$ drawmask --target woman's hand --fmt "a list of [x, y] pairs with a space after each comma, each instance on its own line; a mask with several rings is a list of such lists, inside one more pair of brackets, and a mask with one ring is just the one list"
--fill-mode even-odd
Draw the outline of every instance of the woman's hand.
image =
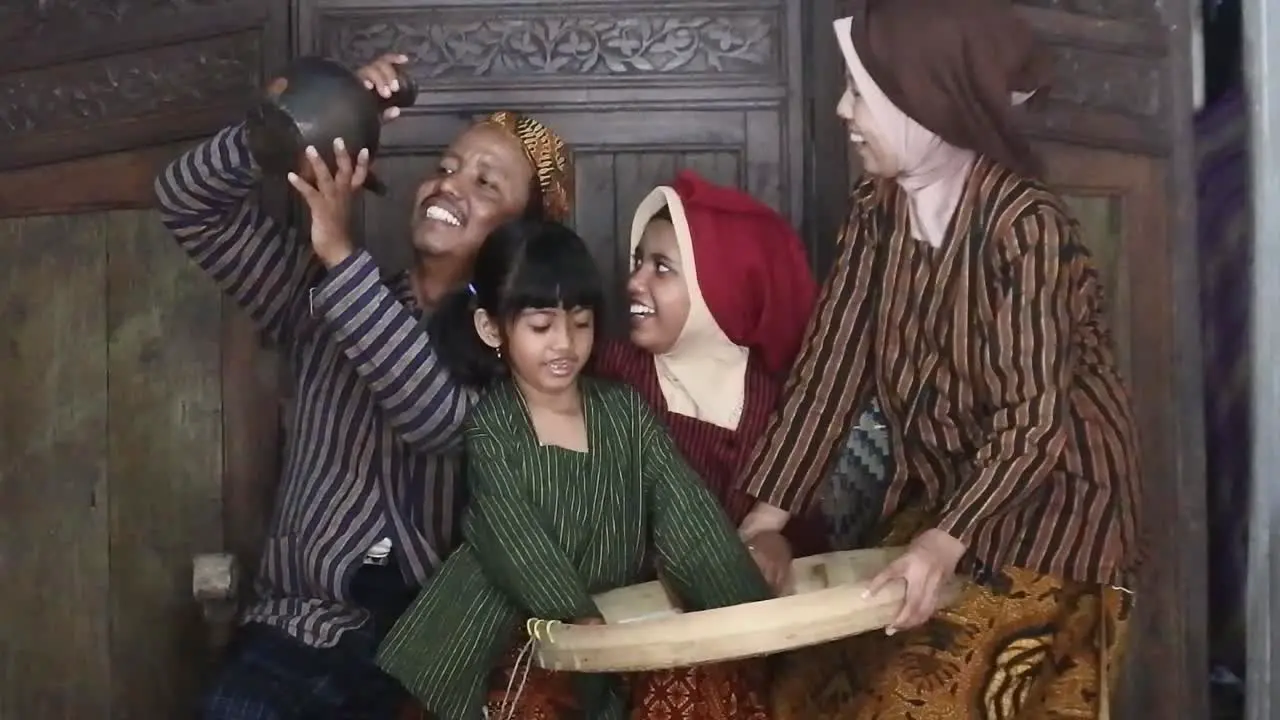
[[334, 140], [334, 150], [337, 172], [332, 174], [314, 147], [306, 147], [305, 158], [315, 185], [309, 183], [296, 173], [289, 173], [288, 180], [304, 199], [310, 211], [311, 221], [310, 231], [313, 250], [326, 267], [333, 268], [352, 254], [353, 246], [349, 232], [353, 196], [362, 186], [368, 175], [368, 150], [360, 149], [354, 163], [341, 138]]
[[945, 532], [937, 529], [930, 529], [919, 535], [911, 544], [905, 554], [889, 565], [873, 579], [863, 597], [871, 597], [892, 581], [901, 579], [907, 583], [906, 594], [902, 609], [885, 631], [889, 635], [921, 625], [930, 619], [938, 608], [941, 589], [954, 576], [956, 567], [966, 551], [965, 545]]
[[[383, 98], [388, 98], [400, 89], [400, 85], [396, 66], [407, 63], [409, 59], [406, 55], [392, 53], [383, 55], [367, 65], [359, 69], [356, 74], [368, 89], [373, 91]], [[391, 107], [383, 112], [382, 118], [384, 122], [389, 122], [399, 116], [401, 108]]]
[[783, 595], [789, 589], [791, 581], [791, 566], [793, 557], [788, 541], [778, 532], [769, 531], [756, 534], [746, 539], [748, 549], [767, 581], [778, 595]]

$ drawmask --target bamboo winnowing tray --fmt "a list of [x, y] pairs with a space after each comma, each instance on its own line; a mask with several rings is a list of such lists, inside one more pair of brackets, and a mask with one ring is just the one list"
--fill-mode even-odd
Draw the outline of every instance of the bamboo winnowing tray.
[[[695, 665], [766, 655], [819, 644], [886, 627], [901, 610], [906, 584], [894, 582], [869, 599], [862, 596], [872, 578], [906, 550], [900, 547], [836, 552], [796, 559], [793, 563], [793, 591], [788, 595], [770, 600], [691, 613], [682, 613], [658, 581], [608, 591], [594, 598], [607, 624], [597, 626], [557, 624], [534, 639], [537, 664], [546, 669], [583, 672], [633, 672]], [[958, 578], [943, 588], [943, 604], [953, 603], [964, 585]]]

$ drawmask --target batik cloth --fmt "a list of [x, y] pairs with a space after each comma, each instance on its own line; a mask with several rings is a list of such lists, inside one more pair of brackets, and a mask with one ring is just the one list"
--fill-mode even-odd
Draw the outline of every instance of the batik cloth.
[[830, 475], [819, 487], [816, 493], [816, 504], [824, 520], [831, 549], [838, 551], [858, 549], [873, 544], [883, 511], [885, 495], [892, 475], [893, 455], [887, 426], [877, 403], [873, 400], [847, 434], [845, 442], [838, 452]]
[[[875, 632], [793, 653], [779, 660], [774, 689], [774, 717], [778, 720], [1039, 720], [1108, 717], [1102, 694], [1111, 692], [1121, 663], [1133, 595], [1109, 586], [1068, 581], [1023, 569], [1009, 568], [993, 573], [986, 583], [970, 585], [958, 601], [921, 627], [891, 635]], [[926, 526], [924, 512], [906, 511], [895, 518], [883, 541], [884, 546], [906, 545]]]
[[534, 177], [540, 191], [544, 213], [548, 219], [564, 222], [569, 219], [574, 197], [575, 173], [571, 155], [567, 145], [560, 136], [538, 121], [528, 116], [510, 111], [499, 111], [488, 116], [481, 122], [500, 128], [514, 137], [520, 144], [534, 172]]
[[[769, 720], [768, 688], [770, 676], [766, 658], [728, 663], [718, 663], [651, 673], [637, 673], [625, 677], [621, 686], [630, 698], [629, 720]], [[517, 642], [494, 677], [489, 695], [488, 720], [575, 720], [583, 716], [572, 682], [573, 674], [553, 672], [519, 665], [519, 647], [524, 642]]]

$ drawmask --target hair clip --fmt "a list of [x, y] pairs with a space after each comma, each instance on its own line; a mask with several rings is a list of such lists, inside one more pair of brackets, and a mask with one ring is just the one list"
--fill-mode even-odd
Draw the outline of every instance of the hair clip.
[[473, 297], [477, 296], [477, 291], [473, 283], [468, 283], [467, 288]]

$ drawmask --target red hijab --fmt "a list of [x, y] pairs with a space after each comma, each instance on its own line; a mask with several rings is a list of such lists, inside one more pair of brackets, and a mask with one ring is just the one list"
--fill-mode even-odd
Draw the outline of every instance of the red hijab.
[[716, 323], [733, 343], [746, 348], [759, 357], [770, 374], [786, 374], [798, 353], [805, 326], [815, 304], [818, 289], [804, 251], [803, 244], [789, 222], [776, 211], [740, 190], [712, 184], [690, 170], [678, 174], [672, 189], [679, 198], [696, 265], [698, 286]]

